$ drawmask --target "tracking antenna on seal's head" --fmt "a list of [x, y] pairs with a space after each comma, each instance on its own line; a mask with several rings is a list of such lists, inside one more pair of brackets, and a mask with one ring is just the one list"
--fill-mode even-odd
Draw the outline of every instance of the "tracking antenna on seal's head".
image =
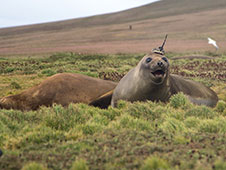
[[157, 47], [159, 48], [154, 48], [152, 51], [152, 52], [157, 54], [164, 55], [165, 53], [164, 48], [163, 50], [167, 37], [169, 36], [166, 34], [164, 41], [162, 45], [163, 46]]

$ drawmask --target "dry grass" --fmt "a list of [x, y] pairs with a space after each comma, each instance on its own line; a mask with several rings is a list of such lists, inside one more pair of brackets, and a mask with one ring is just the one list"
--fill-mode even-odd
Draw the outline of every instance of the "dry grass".
[[[217, 40], [220, 47], [220, 52], [226, 52], [226, 22], [226, 2], [223, 0], [214, 1], [208, 0], [194, 0], [190, 1], [186, 0], [165, 0], [156, 3], [133, 9], [117, 13], [91, 17], [83, 19], [72, 20], [29, 26], [4, 29], [0, 29], [0, 56], [17, 55], [23, 55], [42, 54], [67, 51], [86, 53], [142, 53], [150, 51], [154, 47], [160, 45], [165, 34], [169, 34], [169, 38], [166, 47], [166, 51], [179, 52], [189, 52], [193, 51], [202, 52], [207, 50], [214, 51], [213, 47], [207, 44], [207, 37], [209, 36]], [[133, 29], [129, 31], [129, 25], [133, 25]]]

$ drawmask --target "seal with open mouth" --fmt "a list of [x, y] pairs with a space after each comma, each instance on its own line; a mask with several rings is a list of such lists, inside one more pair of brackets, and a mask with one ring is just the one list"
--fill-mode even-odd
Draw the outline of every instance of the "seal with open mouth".
[[137, 66], [128, 72], [120, 81], [116, 87], [113, 93], [111, 104], [114, 108], [115, 107], [118, 100], [137, 101], [143, 101], [147, 100], [156, 101], [166, 101], [169, 99], [170, 95], [170, 89], [168, 85], [167, 86], [168, 81], [169, 71], [169, 63], [166, 57], [159, 54], [153, 53], [151, 53], [143, 57], [143, 59], [139, 62]]
[[[206, 105], [211, 107], [215, 106], [218, 100], [216, 93], [209, 88], [200, 83], [191, 80], [185, 79], [179, 76], [169, 73], [169, 60], [165, 57], [163, 47], [165, 43], [167, 35], [162, 46], [156, 49], [153, 49], [151, 53], [143, 57], [136, 67], [129, 71], [120, 81], [116, 87], [112, 95], [111, 103], [112, 107], [116, 107], [118, 100], [137, 101], [144, 101], [148, 100], [155, 101], [160, 101], [164, 102], [168, 101], [171, 96], [179, 92], [183, 92], [188, 98], [192, 103]], [[103, 98], [108, 98], [105, 94]]]

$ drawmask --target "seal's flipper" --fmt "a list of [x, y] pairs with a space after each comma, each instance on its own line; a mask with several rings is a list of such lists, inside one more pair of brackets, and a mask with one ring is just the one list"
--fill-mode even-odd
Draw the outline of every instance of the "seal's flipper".
[[188, 98], [191, 103], [199, 105], [205, 105], [211, 107], [215, 107], [218, 101], [218, 97], [217, 99], [213, 99], [209, 98], [207, 99], [199, 97], [194, 97], [187, 95]]
[[112, 90], [108, 92], [92, 101], [93, 102], [89, 103], [89, 105], [101, 108], [101, 109], [105, 109], [108, 108], [108, 107], [111, 103], [112, 93], [113, 95], [113, 90]]

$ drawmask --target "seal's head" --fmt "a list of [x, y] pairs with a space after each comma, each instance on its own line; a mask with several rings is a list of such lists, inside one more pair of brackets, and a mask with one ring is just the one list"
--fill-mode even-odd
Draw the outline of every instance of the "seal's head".
[[141, 64], [140, 67], [141, 68], [140, 71], [145, 79], [148, 79], [152, 81], [152, 83], [157, 84], [162, 84], [169, 74], [169, 62], [167, 58], [163, 55], [158, 54], [154, 53], [151, 53], [145, 56], [144, 56], [140, 63]]
[[151, 53], [143, 57], [143, 58], [140, 63], [140, 71], [143, 75], [143, 77], [144, 77], [151, 80], [154, 84], [162, 84], [169, 74], [169, 64], [168, 60], [165, 56], [165, 53], [163, 48], [165, 44], [167, 38], [167, 34], [163, 43], [162, 46], [153, 49]]

